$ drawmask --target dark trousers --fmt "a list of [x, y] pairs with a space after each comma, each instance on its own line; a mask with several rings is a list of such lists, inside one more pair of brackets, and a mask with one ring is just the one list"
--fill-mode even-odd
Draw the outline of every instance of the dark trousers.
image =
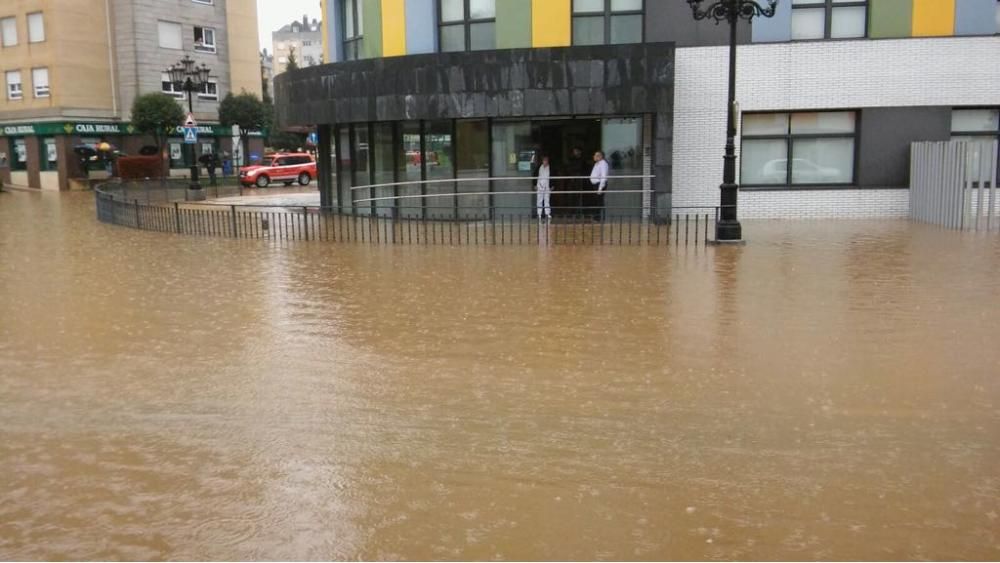
[[605, 213], [605, 192], [597, 192], [596, 185], [594, 188], [594, 192], [591, 197], [591, 215], [594, 220], [599, 221], [603, 220]]

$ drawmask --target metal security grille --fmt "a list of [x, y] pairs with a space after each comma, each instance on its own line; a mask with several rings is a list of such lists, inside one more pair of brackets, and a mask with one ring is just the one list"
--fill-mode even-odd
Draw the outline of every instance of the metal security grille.
[[1000, 194], [997, 189], [998, 173], [998, 141], [981, 141], [919, 142], [911, 145], [911, 158], [910, 215], [912, 219], [955, 229], [1000, 231]]

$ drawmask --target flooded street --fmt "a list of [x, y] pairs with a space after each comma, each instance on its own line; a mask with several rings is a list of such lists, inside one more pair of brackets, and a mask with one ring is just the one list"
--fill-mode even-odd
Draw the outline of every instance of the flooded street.
[[0, 559], [999, 559], [1000, 539], [1000, 236], [954, 232], [902, 221], [746, 222], [747, 247], [422, 247], [216, 239], [141, 232], [96, 222], [92, 194], [0, 193]]

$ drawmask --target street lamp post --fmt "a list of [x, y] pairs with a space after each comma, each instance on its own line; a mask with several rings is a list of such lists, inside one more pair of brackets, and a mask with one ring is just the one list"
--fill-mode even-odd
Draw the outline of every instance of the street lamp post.
[[[178, 63], [167, 68], [166, 71], [175, 87], [187, 93], [189, 113], [193, 115], [193, 96], [194, 92], [200, 91], [209, 80], [210, 70], [204, 63], [197, 67], [194, 60], [186, 55]], [[188, 149], [192, 164], [190, 171], [191, 177], [190, 189], [197, 190], [201, 188], [199, 181], [199, 167], [196, 156], [195, 146], [191, 144]]]
[[736, 124], [736, 62], [737, 24], [740, 19], [750, 21], [755, 17], [774, 17], [778, 0], [766, 0], [766, 7], [754, 0], [708, 0], [707, 7], [702, 7], [704, 0], [687, 0], [693, 12], [694, 20], [713, 19], [718, 24], [726, 21], [730, 26], [729, 75], [728, 89], [727, 140], [725, 149], [723, 182], [720, 187], [720, 219], [716, 226], [716, 242], [742, 242], [742, 229], [737, 217], [738, 187], [736, 180], [736, 163], [735, 146]]

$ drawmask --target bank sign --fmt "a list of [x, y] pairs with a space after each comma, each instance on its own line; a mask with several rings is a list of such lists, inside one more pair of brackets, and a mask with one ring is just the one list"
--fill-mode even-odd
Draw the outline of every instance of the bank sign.
[[127, 123], [94, 123], [46, 122], [44, 123], [22, 124], [0, 126], [0, 136], [42, 136], [65, 135], [96, 136], [113, 136], [128, 135], [136, 133], [135, 127]]
[[[117, 136], [138, 134], [136, 128], [130, 123], [59, 122], [58, 122], [0, 125], [0, 137], [25, 136], [41, 136], [72, 135], [86, 137]], [[232, 135], [232, 128], [219, 125], [199, 125], [198, 130], [198, 136], [215, 137], [228, 137]], [[183, 136], [183, 126], [168, 129], [165, 133], [170, 136]], [[262, 137], [262, 131], [252, 131], [250, 137]]]

